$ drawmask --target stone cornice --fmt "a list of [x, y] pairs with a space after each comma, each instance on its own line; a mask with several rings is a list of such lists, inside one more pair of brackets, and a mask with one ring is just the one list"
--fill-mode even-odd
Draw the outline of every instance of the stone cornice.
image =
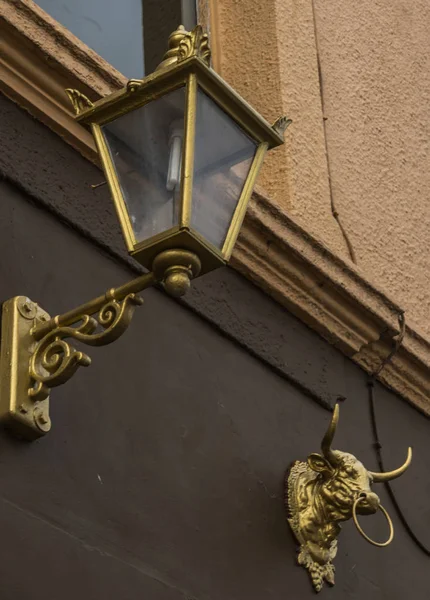
[[[368, 372], [374, 371], [390, 350], [393, 339], [398, 333], [398, 317], [403, 309], [373, 285], [351, 264], [345, 262], [307, 232], [291, 217], [277, 207], [263, 193], [255, 193], [231, 262], [234, 267]], [[95, 162], [97, 158], [91, 135], [75, 122], [64, 88], [76, 87], [93, 100], [123, 86], [127, 79], [43, 11], [32, 0], [3, 0], [0, 7], [0, 90], [48, 126], [89, 159]], [[380, 380], [426, 413], [430, 415], [430, 343], [407, 326], [403, 343], [398, 353], [381, 373]]]
[[[392, 348], [393, 340], [399, 333], [399, 315], [403, 312], [402, 307], [367, 280], [352, 263], [348, 264], [308, 233], [290, 216], [277, 207], [263, 193], [255, 193], [233, 256], [232, 265], [285, 307], [368, 372], [374, 372]], [[399, 351], [391, 362], [381, 371], [380, 380], [426, 413], [430, 415], [430, 344], [410, 327], [406, 327], [405, 337]]]

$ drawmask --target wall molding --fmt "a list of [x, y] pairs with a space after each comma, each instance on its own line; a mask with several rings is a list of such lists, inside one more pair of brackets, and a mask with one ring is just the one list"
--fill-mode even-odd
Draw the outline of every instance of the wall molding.
[[[254, 195], [232, 259], [233, 266], [301, 320], [368, 372], [373, 372], [390, 352], [394, 339], [399, 333], [398, 318], [403, 308], [366, 279], [352, 263], [348, 263], [334, 254], [322, 243], [309, 234], [289, 215], [283, 211], [260, 191]], [[398, 353], [382, 372], [379, 378], [384, 384], [401, 395], [425, 413], [430, 415], [430, 342], [422, 337], [411, 327], [406, 327], [405, 337]]]
[[[369, 373], [375, 369], [389, 352], [393, 339], [398, 333], [398, 316], [402, 308], [370, 282], [350, 263], [344, 261], [306, 231], [289, 215], [278, 207], [263, 192], [254, 194], [232, 261], [232, 266]], [[53, 130], [88, 159], [98, 162], [91, 135], [75, 121], [63, 88], [77, 87], [94, 100], [123, 86], [127, 79], [43, 11], [32, 0], [4, 0], [0, 5], [0, 91]], [[403, 344], [395, 358], [381, 373], [380, 380], [430, 416], [430, 343], [408, 326]]]

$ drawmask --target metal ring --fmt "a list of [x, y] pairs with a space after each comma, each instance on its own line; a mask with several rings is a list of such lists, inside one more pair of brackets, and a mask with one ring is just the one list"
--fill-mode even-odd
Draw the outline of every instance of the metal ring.
[[369, 542], [373, 545], [379, 547], [383, 547], [387, 546], [392, 542], [394, 535], [393, 525], [389, 515], [385, 508], [381, 505], [379, 505], [379, 509], [381, 510], [385, 517], [389, 525], [390, 532], [389, 537], [387, 541], [383, 543], [377, 542], [374, 541], [365, 534], [358, 522], [356, 511], [356, 506], [360, 501], [364, 500], [364, 496], [359, 496], [355, 501], [353, 505], [352, 512], [354, 522], [360, 534]]

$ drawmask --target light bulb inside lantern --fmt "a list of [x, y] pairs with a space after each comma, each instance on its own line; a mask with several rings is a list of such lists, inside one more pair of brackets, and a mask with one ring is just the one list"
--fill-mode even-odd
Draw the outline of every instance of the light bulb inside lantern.
[[183, 120], [177, 120], [172, 123], [170, 130], [170, 140], [169, 144], [170, 152], [168, 169], [166, 187], [167, 191], [173, 191], [178, 185], [180, 181], [181, 171], [182, 153], [183, 137], [184, 133], [183, 128]]

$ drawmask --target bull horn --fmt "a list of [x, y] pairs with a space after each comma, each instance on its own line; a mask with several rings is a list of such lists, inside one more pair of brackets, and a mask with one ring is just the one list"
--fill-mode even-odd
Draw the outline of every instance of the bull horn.
[[336, 404], [333, 413], [331, 421], [322, 441], [321, 446], [322, 452], [324, 456], [332, 466], [337, 466], [338, 460], [334, 452], [331, 448], [331, 446], [336, 430], [339, 418], [339, 404]]
[[403, 474], [406, 471], [410, 464], [412, 459], [412, 448], [409, 446], [407, 458], [405, 462], [402, 466], [395, 470], [388, 472], [378, 473], [374, 473], [369, 471], [369, 473], [372, 477], [375, 483], [387, 482], [397, 478]]

